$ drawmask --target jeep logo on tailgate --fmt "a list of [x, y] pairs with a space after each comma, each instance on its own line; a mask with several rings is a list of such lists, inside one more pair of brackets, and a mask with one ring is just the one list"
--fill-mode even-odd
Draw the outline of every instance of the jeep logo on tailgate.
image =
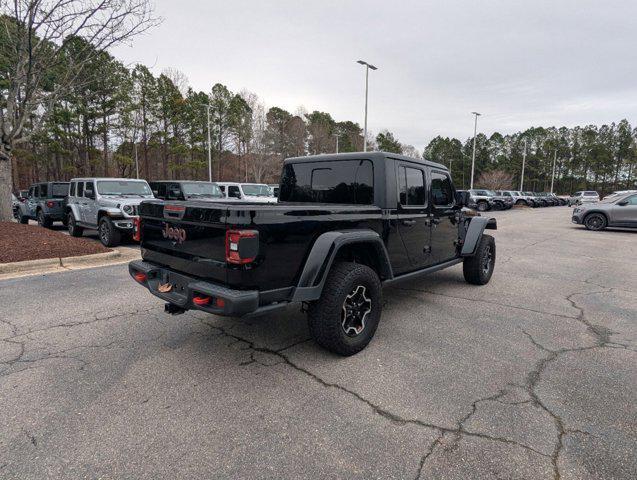
[[162, 232], [163, 237], [169, 239], [174, 240], [178, 244], [183, 243], [186, 239], [186, 232], [183, 228], [171, 227], [168, 223], [164, 223], [164, 228]]

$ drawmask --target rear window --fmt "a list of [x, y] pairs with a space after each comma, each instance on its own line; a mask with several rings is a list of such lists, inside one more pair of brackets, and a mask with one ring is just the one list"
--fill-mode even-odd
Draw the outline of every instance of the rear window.
[[367, 205], [373, 203], [373, 166], [370, 160], [341, 160], [334, 161], [291, 163], [284, 166], [279, 199], [282, 201], [345, 204], [362, 204]]
[[588, 192], [584, 192], [584, 196], [596, 196], [598, 195], [597, 192], [587, 191]]
[[51, 188], [52, 192], [51, 191], [51, 196], [55, 198], [63, 198], [67, 196], [69, 192], [69, 184], [67, 183], [54, 183]]

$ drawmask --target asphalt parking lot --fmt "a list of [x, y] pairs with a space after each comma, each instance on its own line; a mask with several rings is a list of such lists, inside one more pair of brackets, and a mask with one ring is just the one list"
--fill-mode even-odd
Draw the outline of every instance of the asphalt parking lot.
[[492, 283], [480, 288], [463, 282], [461, 265], [384, 291], [385, 310], [378, 332], [368, 348], [354, 357], [342, 358], [325, 352], [309, 341], [304, 317], [295, 308], [281, 314], [243, 321], [193, 313], [173, 317], [163, 313], [163, 304], [129, 279], [125, 265], [0, 281], [0, 477], [9, 479], [76, 478], [399, 478], [494, 478], [637, 479], [637, 231], [590, 232], [571, 224], [569, 207], [494, 212], [499, 221], [497, 263]]

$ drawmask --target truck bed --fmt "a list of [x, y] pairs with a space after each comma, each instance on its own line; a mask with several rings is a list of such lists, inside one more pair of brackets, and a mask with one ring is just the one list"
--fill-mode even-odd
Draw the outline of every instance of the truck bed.
[[[141, 244], [143, 259], [169, 268], [175, 271], [238, 289], [266, 291], [280, 290], [282, 294], [296, 283], [311, 247], [318, 236], [328, 231], [367, 228], [382, 234], [383, 224], [382, 208], [371, 205], [350, 205], [307, 203], [283, 203], [273, 204], [199, 201], [171, 202], [153, 200], [143, 202], [140, 207], [142, 239]], [[253, 230], [258, 232], [258, 254], [254, 262], [244, 265], [226, 263], [226, 233], [231, 230]]]

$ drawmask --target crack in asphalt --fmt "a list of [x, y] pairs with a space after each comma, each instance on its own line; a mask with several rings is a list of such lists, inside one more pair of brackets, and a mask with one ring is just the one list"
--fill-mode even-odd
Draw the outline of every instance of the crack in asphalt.
[[413, 288], [399, 287], [391, 287], [398, 291], [411, 291], [430, 294], [432, 295], [461, 300], [483, 303], [521, 310], [541, 314], [577, 320], [577, 316], [573, 316], [533, 309], [526, 307], [522, 307], [492, 300], [475, 298], [471, 298], [432, 291], [430, 290]]
[[[506, 438], [477, 432], [467, 431], [460, 422], [456, 428], [445, 427], [417, 419], [403, 417], [384, 408], [374, 403], [360, 394], [337, 383], [327, 381], [314, 373], [292, 361], [283, 351], [287, 348], [276, 350], [270, 348], [258, 346], [252, 341], [229, 332], [221, 327], [192, 316], [203, 324], [218, 332], [215, 336], [223, 335], [236, 340], [229, 345], [241, 342], [246, 344], [245, 350], [273, 355], [278, 357], [283, 361], [275, 363], [285, 365], [306, 376], [323, 387], [336, 389], [352, 397], [368, 406], [373, 413], [398, 425], [413, 425], [436, 431], [442, 436], [446, 433], [453, 434], [459, 439], [465, 436], [502, 443], [519, 447], [544, 457], [550, 457], [528, 445]], [[419, 471], [423, 468], [429, 455], [425, 451], [419, 465]], [[241, 363], [245, 365], [257, 362], [251, 353], [251, 360]], [[429, 450], [436, 448], [433, 443]], [[267, 364], [260, 363], [265, 366], [273, 366]]]
[[559, 469], [559, 457], [563, 448], [564, 437], [570, 433], [578, 433], [591, 434], [583, 431], [566, 428], [564, 420], [556, 413], [551, 410], [541, 399], [536, 389], [542, 375], [549, 364], [555, 361], [562, 355], [567, 353], [578, 352], [607, 347], [612, 345], [611, 336], [613, 332], [606, 328], [591, 323], [586, 317], [584, 307], [580, 306], [573, 298], [579, 295], [588, 295], [610, 293], [610, 288], [601, 291], [589, 292], [575, 292], [564, 298], [579, 312], [575, 319], [586, 327], [586, 332], [596, 341], [593, 345], [569, 348], [563, 348], [554, 350], [546, 347], [539, 342], [530, 334], [523, 329], [522, 330], [534, 347], [547, 354], [537, 362], [533, 370], [528, 373], [525, 387], [534, 404], [546, 412], [552, 418], [557, 430], [557, 437], [551, 457], [555, 480], [560, 480], [562, 475]]

